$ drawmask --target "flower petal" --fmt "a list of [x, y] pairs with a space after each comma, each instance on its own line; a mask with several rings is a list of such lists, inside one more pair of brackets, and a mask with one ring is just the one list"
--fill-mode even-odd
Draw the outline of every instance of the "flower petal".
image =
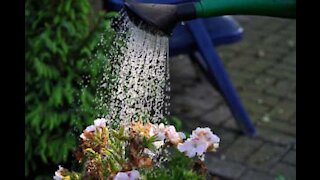
[[88, 126], [85, 130], [85, 131], [91, 132], [94, 132], [96, 129], [97, 128], [93, 125]]
[[102, 118], [98, 119], [97, 118], [94, 122], [94, 125], [97, 127], [103, 127], [101, 128], [106, 127], [106, 119]]

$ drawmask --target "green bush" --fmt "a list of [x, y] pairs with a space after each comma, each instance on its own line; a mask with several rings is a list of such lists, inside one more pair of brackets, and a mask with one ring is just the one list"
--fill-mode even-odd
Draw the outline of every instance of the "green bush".
[[[52, 174], [56, 169], [56, 165], [67, 161], [71, 156], [72, 151], [76, 146], [79, 133], [86, 125], [92, 123], [90, 120], [95, 118], [96, 112], [94, 109], [95, 105], [93, 100], [96, 92], [95, 89], [97, 81], [83, 81], [92, 78], [98, 78], [107, 59], [105, 54], [113, 37], [113, 33], [110, 27], [110, 19], [112, 15], [103, 13], [95, 15], [92, 6], [89, 1], [75, 1], [71, 0], [57, 1], [44, 0], [40, 1], [36, 0], [27, 0], [25, 3], [25, 77], [25, 177], [32, 177], [49, 174], [52, 179]], [[105, 43], [96, 48], [100, 35], [104, 35]], [[86, 85], [88, 88], [81, 88]]]

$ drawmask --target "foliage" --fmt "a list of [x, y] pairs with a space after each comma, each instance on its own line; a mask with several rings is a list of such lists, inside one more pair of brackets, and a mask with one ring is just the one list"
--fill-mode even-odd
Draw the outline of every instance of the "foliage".
[[182, 153], [176, 149], [173, 149], [173, 151], [169, 157], [168, 161], [165, 166], [165, 167], [162, 166], [153, 168], [152, 170], [144, 171], [144, 175], [145, 173], [146, 179], [161, 180], [166, 179], [174, 180], [189, 179], [196, 180], [200, 180], [204, 179], [204, 176], [193, 170], [194, 161], [186, 156]]
[[[106, 179], [122, 180], [127, 179], [192, 179], [199, 180], [204, 179], [207, 171], [203, 161], [197, 157], [188, 158], [185, 153], [180, 152], [179, 145], [184, 142], [182, 136], [176, 141], [177, 136], [182, 132], [176, 132], [174, 126], [169, 125], [135, 122], [134, 121], [129, 124], [120, 125], [121, 128], [113, 129], [106, 125], [107, 120], [103, 118], [94, 120], [94, 124], [87, 127], [80, 136], [81, 142], [75, 154], [75, 156], [81, 168], [77, 170], [69, 170], [59, 166], [59, 168], [55, 173], [54, 179], [65, 179], [78, 180], [95, 179], [99, 180]], [[201, 128], [193, 132], [203, 134], [205, 129]], [[201, 138], [200, 136], [195, 138]]]
[[[62, 163], [71, 158], [70, 153], [74, 148], [77, 142], [78, 137], [74, 136], [86, 125], [91, 123], [90, 119], [94, 118], [96, 111], [92, 110], [95, 106], [93, 101], [95, 94], [95, 86], [96, 81], [85, 81], [93, 77], [98, 78], [103, 66], [107, 59], [105, 53], [100, 50], [102, 49], [106, 52], [113, 37], [113, 33], [110, 27], [110, 18], [114, 15], [102, 13], [95, 15], [92, 10], [92, 7], [89, 1], [76, 1], [68, 0], [62, 1], [38, 0], [27, 0], [25, 3], [25, 76], [25, 175], [30, 177], [43, 173], [52, 171], [49, 166], [51, 164]], [[106, 42], [98, 48], [95, 48], [102, 32]], [[81, 82], [89, 87], [83, 89], [80, 84]]]

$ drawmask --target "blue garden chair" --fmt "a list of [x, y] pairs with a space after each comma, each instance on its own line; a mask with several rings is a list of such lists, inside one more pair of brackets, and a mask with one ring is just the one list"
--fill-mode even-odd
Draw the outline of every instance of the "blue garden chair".
[[[243, 28], [237, 23], [237, 21], [230, 16], [222, 16], [216, 17], [202, 19], [198, 19], [185, 22], [185, 25], [180, 24], [176, 26], [170, 39], [169, 45], [170, 51], [170, 56], [173, 56], [184, 53], [188, 54], [194, 62], [198, 63], [208, 77], [225, 99], [235, 119], [241, 130], [249, 136], [253, 136], [256, 134], [256, 130], [237, 93], [229, 78], [221, 60], [214, 48], [220, 45], [238, 42], [242, 39]], [[152, 3], [172, 4], [195, 1], [193, 0], [138, 0], [139, 2]], [[124, 0], [110, 0], [106, 2], [106, 7], [117, 11], [121, 9], [123, 5]], [[196, 51], [201, 56], [195, 56]]]

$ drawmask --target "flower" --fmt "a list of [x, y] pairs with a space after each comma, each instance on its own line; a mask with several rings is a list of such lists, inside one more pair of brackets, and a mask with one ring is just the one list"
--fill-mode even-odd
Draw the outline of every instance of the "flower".
[[122, 172], [118, 172], [114, 179], [115, 180], [135, 180], [139, 179], [140, 175], [140, 173], [136, 170], [131, 170], [133, 171]]
[[80, 137], [81, 139], [86, 140], [87, 139], [83, 133], [80, 135]]
[[150, 137], [151, 137], [151, 133], [150, 133], [152, 128], [152, 124], [150, 123], [134, 122], [134, 120], [131, 124], [131, 129], [135, 132], [143, 136]]
[[179, 143], [183, 142], [182, 141], [185, 137], [184, 133], [180, 132], [176, 132], [176, 130], [174, 126], [168, 126], [165, 131], [166, 138], [173, 144], [176, 145]]
[[157, 141], [153, 142], [153, 144], [156, 148], [157, 149], [158, 149], [164, 145], [164, 141], [163, 140], [161, 141]]
[[220, 139], [217, 135], [213, 134], [209, 127], [205, 127], [207, 128], [202, 128], [198, 127], [199, 128], [195, 128], [197, 129], [193, 131], [190, 137], [191, 138], [198, 138], [203, 140], [207, 142], [208, 143], [207, 150], [215, 151], [219, 146]]
[[156, 135], [157, 137], [157, 141], [163, 141], [165, 138], [165, 131], [166, 129], [163, 123], [162, 123], [158, 125], [157, 124], [153, 124], [150, 129], [149, 135], [151, 136], [149, 137]]
[[159, 124], [160, 125], [156, 124], [152, 124], [151, 129], [150, 127], [149, 135], [150, 137], [155, 136], [157, 137], [156, 141], [154, 142], [153, 143], [157, 149], [158, 149], [164, 145], [164, 139], [166, 138], [165, 133], [165, 127], [163, 123]]
[[102, 127], [102, 128], [106, 127], [106, 119], [102, 118], [98, 119], [97, 118], [94, 122], [95, 127]]
[[208, 144], [207, 142], [202, 139], [198, 138], [189, 138], [183, 143], [179, 143], [177, 147], [180, 152], [182, 152], [186, 153], [187, 156], [190, 157], [190, 158], [195, 156], [196, 155], [201, 155], [206, 151]]
[[150, 129], [149, 135], [152, 136], [157, 136], [156, 142], [154, 143], [157, 148], [161, 147], [164, 143], [163, 140], [166, 139], [174, 145], [176, 145], [181, 142], [183, 142], [181, 141], [187, 137], [181, 132], [177, 132], [174, 126], [166, 126], [162, 123], [158, 125], [157, 124], [155, 125], [153, 124]]
[[95, 132], [96, 128], [96, 126], [92, 125], [88, 126], [84, 131], [85, 132], [80, 135], [80, 137], [81, 139], [86, 140], [91, 132]]
[[55, 176], [53, 176], [53, 179], [56, 180], [62, 180], [63, 179], [65, 174], [64, 175], [65, 169], [61, 166], [59, 164], [59, 169], [55, 172]]
[[85, 131], [90, 132], [94, 132], [96, 130], [96, 126], [95, 125], [92, 125], [88, 126], [85, 130]]

